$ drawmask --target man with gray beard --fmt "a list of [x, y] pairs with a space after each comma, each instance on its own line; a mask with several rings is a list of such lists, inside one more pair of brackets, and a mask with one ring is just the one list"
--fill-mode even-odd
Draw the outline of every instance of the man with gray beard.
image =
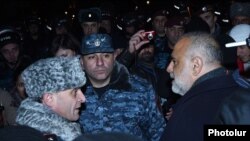
[[203, 126], [206, 124], [213, 124], [218, 109], [223, 99], [231, 94], [235, 93], [236, 90], [241, 89], [235, 82], [230, 73], [221, 65], [222, 57], [219, 45], [212, 36], [206, 33], [198, 32], [191, 32], [182, 36], [176, 44], [171, 55], [172, 59], [167, 69], [173, 79], [172, 86], [172, 90], [176, 93], [178, 93], [183, 96], [181, 97], [174, 106], [172, 115], [169, 120], [161, 139], [161, 141], [169, 140], [172, 141], [181, 141], [185, 140], [192, 141], [203, 141]]

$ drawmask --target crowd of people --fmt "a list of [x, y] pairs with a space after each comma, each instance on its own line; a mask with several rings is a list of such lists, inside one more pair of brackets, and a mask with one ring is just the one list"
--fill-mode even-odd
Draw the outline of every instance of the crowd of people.
[[[238, 125], [250, 124], [250, 114], [249, 110], [250, 102], [250, 2], [234, 2], [230, 7], [231, 28], [227, 31], [219, 24], [214, 5], [206, 3], [202, 3], [193, 8], [192, 14], [187, 11], [169, 13], [165, 10], [159, 9], [153, 12], [150, 22], [140, 17], [138, 13], [125, 13], [121, 20], [122, 24], [121, 31], [116, 27], [114, 18], [108, 10], [97, 7], [81, 9], [78, 14], [79, 35], [74, 32], [77, 28], [71, 26], [69, 19], [60, 16], [56, 17], [51, 32], [43, 27], [40, 19], [36, 16], [29, 17], [26, 22], [26, 32], [21, 32], [17, 27], [6, 25], [0, 27], [0, 140], [29, 140], [33, 138], [40, 140], [55, 140], [60, 141], [87, 140], [119, 140], [126, 139], [130, 141], [163, 141], [167, 140], [174, 141], [202, 141], [204, 136], [204, 125], [211, 124], [234, 124]], [[22, 136], [22, 130], [26, 132]]]

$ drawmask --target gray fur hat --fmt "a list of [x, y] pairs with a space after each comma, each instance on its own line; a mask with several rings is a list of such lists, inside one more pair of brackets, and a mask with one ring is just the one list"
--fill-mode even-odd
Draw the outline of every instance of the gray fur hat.
[[236, 2], [232, 4], [230, 8], [230, 18], [232, 19], [236, 16], [243, 16], [250, 17], [250, 7], [249, 9], [250, 5], [250, 2]]
[[28, 67], [23, 71], [21, 75], [24, 82], [25, 88], [28, 96], [30, 97], [37, 98], [41, 98], [44, 93], [52, 93], [61, 91], [69, 89], [77, 88], [82, 86], [86, 83], [86, 79], [84, 71], [82, 69], [79, 56], [75, 57], [56, 57], [52, 58], [42, 59], [34, 63]]

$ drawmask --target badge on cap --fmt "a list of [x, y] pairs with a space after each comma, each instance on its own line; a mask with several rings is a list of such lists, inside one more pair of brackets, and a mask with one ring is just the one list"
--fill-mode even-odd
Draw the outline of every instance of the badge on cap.
[[94, 41], [94, 45], [97, 47], [99, 47], [101, 43], [102, 42], [98, 39], [97, 39]]

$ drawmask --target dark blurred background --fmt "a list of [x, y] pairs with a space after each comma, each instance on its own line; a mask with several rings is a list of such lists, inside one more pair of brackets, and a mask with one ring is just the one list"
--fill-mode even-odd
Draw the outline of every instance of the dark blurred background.
[[[174, 5], [194, 5], [202, 0], [0, 0], [0, 11], [1, 23], [3, 24], [11, 22], [15, 19], [15, 21], [22, 20], [26, 17], [32, 14], [38, 15], [45, 19], [49, 19], [56, 15], [64, 13], [67, 11], [67, 14], [71, 16], [73, 15], [77, 16], [79, 9], [84, 8], [95, 6], [101, 6], [105, 5], [115, 12], [114, 13], [118, 15], [122, 13], [137, 10], [142, 11], [146, 13], [152, 13], [156, 9], [166, 9], [170, 10], [174, 8]], [[216, 4], [217, 9], [221, 12], [223, 16], [227, 17], [229, 5], [232, 3], [232, 0], [207, 0], [210, 2]], [[247, 0], [240, 0], [243, 1], [249, 1]]]

